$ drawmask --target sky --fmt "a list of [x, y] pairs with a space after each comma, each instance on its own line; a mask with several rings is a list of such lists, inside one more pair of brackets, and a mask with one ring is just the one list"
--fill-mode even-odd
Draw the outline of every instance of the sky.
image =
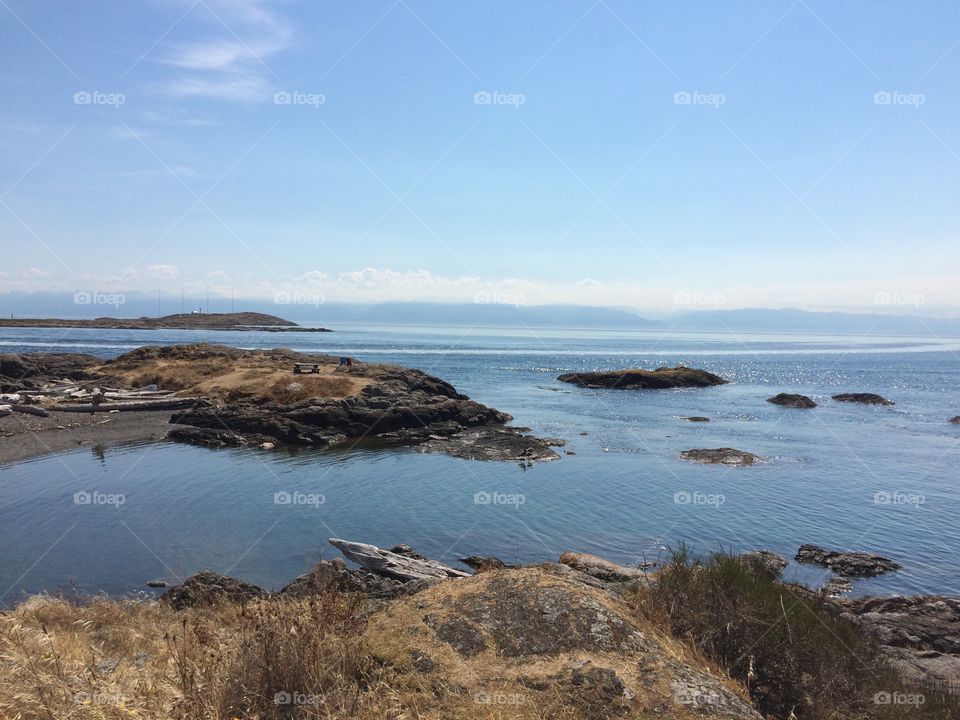
[[181, 291], [348, 301], [422, 300], [606, 305], [652, 311], [764, 306], [960, 315], [960, 4], [953, 2], [774, 0], [652, 3], [621, 0], [494, 0], [470, 4], [445, 0], [77, 0], [0, 0], [0, 291]]

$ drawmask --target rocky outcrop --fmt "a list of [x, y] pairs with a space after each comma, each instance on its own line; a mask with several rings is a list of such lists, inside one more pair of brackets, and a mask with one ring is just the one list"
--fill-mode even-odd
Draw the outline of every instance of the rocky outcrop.
[[599, 720], [621, 717], [694, 717], [704, 714], [720, 718], [760, 720], [743, 691], [730, 681], [721, 681], [685, 651], [682, 645], [638, 620], [627, 603], [601, 590], [535, 566], [486, 572], [464, 579], [439, 583], [410, 598], [401, 598], [370, 619], [366, 635], [392, 648], [400, 637], [416, 648], [411, 666], [436, 678], [455, 677], [468, 686], [461, 691], [481, 707], [491, 705], [484, 717], [575, 717]]
[[557, 377], [559, 381], [589, 388], [634, 388], [641, 389], [698, 388], [726, 384], [728, 381], [715, 374], [702, 370], [679, 366], [672, 368], [662, 367], [655, 370], [633, 369], [611, 371], [581, 372], [566, 373]]
[[837, 601], [842, 616], [873, 634], [896, 669], [906, 679], [934, 686], [953, 684], [954, 690], [960, 674], [960, 599], [940, 596], [890, 596], [886, 597], [868, 597]]
[[817, 564], [828, 568], [843, 577], [872, 577], [900, 569], [901, 565], [890, 559], [874, 554], [863, 552], [845, 552], [829, 550], [810, 544], [804, 544], [799, 549], [795, 557], [798, 562]]
[[13, 392], [23, 389], [36, 389], [55, 379], [79, 380], [85, 377], [85, 370], [102, 362], [93, 355], [73, 353], [52, 353], [34, 352], [24, 354], [0, 353], [0, 392]]
[[872, 405], [887, 406], [894, 405], [895, 403], [876, 394], [870, 393], [843, 393], [841, 394], [833, 395], [832, 399], [836, 401], [856, 403]]
[[716, 448], [714, 449], [692, 449], [681, 452], [680, 457], [685, 460], [709, 464], [720, 464], [734, 466], [749, 466], [764, 461], [761, 457], [752, 453], [732, 448]]
[[174, 609], [181, 610], [193, 607], [203, 607], [226, 603], [244, 603], [268, 595], [267, 591], [257, 586], [210, 571], [201, 571], [189, 577], [181, 584], [171, 588], [160, 597], [161, 601], [170, 604]]
[[[512, 416], [467, 398], [447, 382], [418, 370], [391, 365], [357, 363], [337, 368], [338, 378], [357, 383], [355, 391], [338, 398], [320, 397], [277, 401], [259, 398], [229, 398], [211, 407], [196, 407], [172, 415], [170, 423], [201, 429], [197, 431], [172, 430], [171, 439], [216, 447], [226, 444], [250, 445], [268, 442], [317, 447], [331, 447], [350, 441], [375, 441], [418, 445], [422, 452], [440, 452], [462, 458], [529, 461], [558, 459], [558, 455], [545, 442], [516, 428], [504, 427]], [[170, 348], [143, 348], [111, 362], [110, 369], [127, 370], [161, 359], [183, 360], [213, 358], [241, 361], [249, 351], [213, 346], [177, 346]], [[330, 362], [327, 356], [306, 356], [290, 351], [271, 351], [271, 362], [290, 363], [304, 361]]]
[[805, 409], [817, 407], [817, 403], [807, 396], [799, 394], [780, 393], [767, 399], [767, 402], [785, 407]]

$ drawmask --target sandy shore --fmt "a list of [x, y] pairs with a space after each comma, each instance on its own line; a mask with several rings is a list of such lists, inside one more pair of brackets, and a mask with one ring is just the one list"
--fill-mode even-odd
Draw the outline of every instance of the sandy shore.
[[163, 439], [170, 428], [170, 411], [146, 411], [140, 412], [83, 414], [75, 413], [51, 412], [50, 417], [44, 418], [18, 413], [0, 419], [0, 465], [7, 464], [52, 453], [100, 445], [107, 446], [140, 441], [155, 441]]

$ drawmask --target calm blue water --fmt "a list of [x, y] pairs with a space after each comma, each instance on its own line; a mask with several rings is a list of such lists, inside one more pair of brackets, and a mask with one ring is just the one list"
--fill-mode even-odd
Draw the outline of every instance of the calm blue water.
[[[172, 582], [205, 567], [276, 588], [336, 551], [325, 542], [332, 535], [387, 546], [403, 541], [445, 562], [467, 554], [493, 554], [507, 561], [554, 560], [567, 549], [595, 552], [626, 564], [657, 557], [683, 541], [699, 550], [768, 548], [791, 557], [801, 543], [880, 552], [903, 563], [902, 572], [857, 583], [856, 593], [923, 592], [960, 593], [960, 492], [956, 468], [960, 429], [946, 421], [959, 413], [960, 340], [698, 334], [357, 326], [331, 334], [207, 333], [176, 331], [0, 330], [0, 351], [75, 351], [111, 357], [141, 345], [206, 340], [245, 347], [291, 347], [416, 366], [444, 378], [471, 397], [505, 411], [538, 434], [566, 438], [575, 455], [525, 470], [514, 464], [466, 461], [405, 450], [287, 451], [212, 450], [168, 444], [77, 451], [0, 468], [0, 604], [72, 582], [85, 592], [131, 593], [157, 577]], [[681, 364], [709, 369], [733, 381], [731, 385], [699, 390], [634, 392], [578, 389], [555, 381], [564, 371]], [[731, 446], [764, 455], [770, 462], [749, 469], [686, 464], [676, 456], [686, 448]], [[873, 390], [898, 402], [892, 409], [832, 403], [830, 393]], [[811, 411], [782, 409], [763, 400], [779, 391], [804, 392], [824, 404]], [[75, 504], [74, 494], [123, 495], [123, 505]], [[824, 571], [792, 564], [786, 576], [816, 584], [825, 578]], [[522, 504], [475, 503], [477, 492], [522, 497]], [[315, 504], [275, 504], [277, 492], [294, 493]], [[906, 503], [877, 503], [876, 493], [903, 493]], [[693, 424], [682, 417], [707, 415], [713, 422]]]

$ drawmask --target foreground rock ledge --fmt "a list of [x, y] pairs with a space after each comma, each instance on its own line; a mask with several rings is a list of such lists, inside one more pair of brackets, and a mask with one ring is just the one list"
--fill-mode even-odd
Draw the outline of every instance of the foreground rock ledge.
[[662, 367], [655, 370], [632, 369], [609, 371], [583, 372], [566, 373], [557, 377], [559, 381], [589, 388], [621, 388], [658, 389], [704, 387], [726, 384], [728, 381], [715, 374], [702, 370], [679, 366], [672, 368]]
[[[509, 566], [492, 557], [471, 557], [460, 561], [479, 569], [474, 576], [429, 559], [403, 544], [386, 550], [367, 544], [334, 539], [330, 541], [361, 566], [350, 570], [341, 559], [320, 561], [314, 569], [273, 595], [285, 598], [307, 598], [332, 590], [362, 594], [373, 600], [370, 633], [391, 643], [400, 636], [415, 647], [410, 653], [415, 671], [439, 676], [445, 668], [496, 682], [496, 688], [558, 693], [574, 685], [598, 690], [595, 718], [612, 717], [673, 693], [673, 703], [686, 704], [686, 698], [705, 697], [710, 703], [686, 709], [720, 717], [756, 717], [733, 683], [716, 681], [672, 640], [644, 625], [622, 602], [620, 591], [648, 581], [655, 576], [585, 553], [565, 552], [558, 563], [546, 562], [536, 566]], [[813, 599], [876, 637], [882, 650], [905, 679], [923, 684], [950, 684], [960, 673], [960, 599], [939, 596], [832, 598], [825, 593], [789, 583], [791, 589]], [[166, 592], [160, 599], [178, 610], [223, 604], [247, 604], [270, 596], [268, 590], [205, 570]], [[742, 559], [776, 580], [787, 561], [768, 550], [743, 554]]]

